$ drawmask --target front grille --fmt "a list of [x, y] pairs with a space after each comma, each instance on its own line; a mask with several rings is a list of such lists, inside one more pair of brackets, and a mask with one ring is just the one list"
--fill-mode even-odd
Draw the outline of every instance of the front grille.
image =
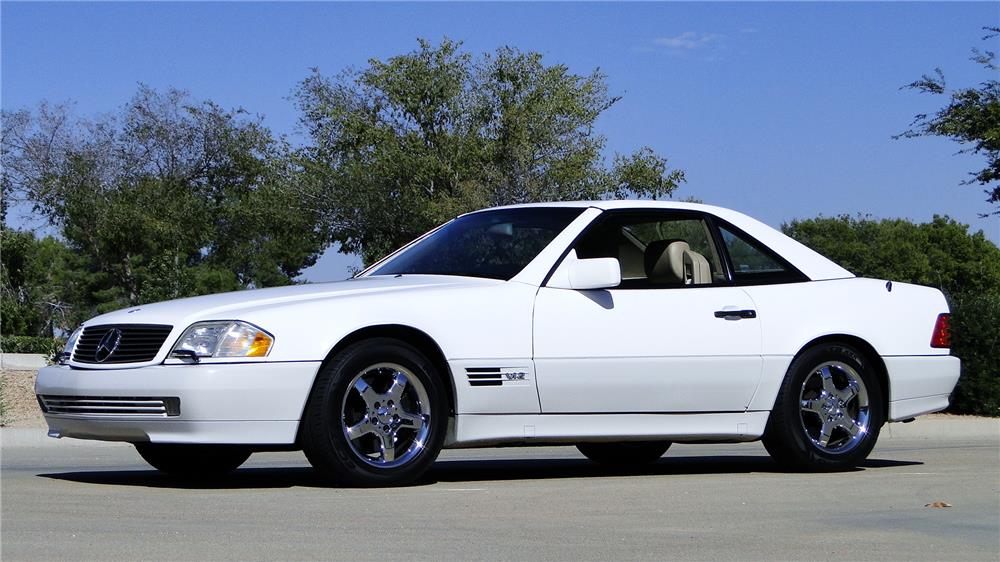
[[180, 399], [176, 397], [111, 397], [77, 396], [37, 395], [38, 400], [43, 412], [50, 414], [85, 415], [120, 416], [134, 416], [139, 415], [148, 416], [171, 417], [180, 415]]
[[[156, 356], [172, 329], [170, 325], [116, 324], [110, 325], [89, 326], [85, 328], [78, 341], [72, 357], [73, 361], [79, 363], [102, 364], [140, 363], [150, 361]], [[111, 335], [105, 343], [112, 344], [118, 339], [116, 346], [100, 345], [105, 338], [115, 330], [120, 333], [120, 339]]]

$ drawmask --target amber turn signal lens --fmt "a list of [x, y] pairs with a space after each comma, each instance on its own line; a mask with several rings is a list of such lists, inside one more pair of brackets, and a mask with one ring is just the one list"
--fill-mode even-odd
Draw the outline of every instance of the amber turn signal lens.
[[261, 357], [266, 356], [273, 342], [272, 338], [263, 332], [258, 331], [255, 336], [246, 355], [248, 357]]
[[950, 348], [952, 344], [951, 340], [950, 319], [950, 314], [939, 314], [936, 321], [933, 332], [930, 344], [931, 348]]

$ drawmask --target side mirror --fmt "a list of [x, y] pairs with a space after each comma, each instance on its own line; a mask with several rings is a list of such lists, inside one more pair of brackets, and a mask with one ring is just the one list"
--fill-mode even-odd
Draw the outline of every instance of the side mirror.
[[578, 290], [606, 289], [618, 286], [621, 282], [621, 272], [618, 260], [614, 258], [577, 259], [574, 251], [563, 263], [549, 281], [548, 287]]

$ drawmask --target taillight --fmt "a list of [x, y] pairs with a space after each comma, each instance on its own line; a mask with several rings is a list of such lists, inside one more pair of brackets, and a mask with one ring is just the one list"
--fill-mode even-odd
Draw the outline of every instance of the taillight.
[[931, 348], [951, 348], [950, 314], [939, 314], [936, 321], [933, 332], [930, 344]]

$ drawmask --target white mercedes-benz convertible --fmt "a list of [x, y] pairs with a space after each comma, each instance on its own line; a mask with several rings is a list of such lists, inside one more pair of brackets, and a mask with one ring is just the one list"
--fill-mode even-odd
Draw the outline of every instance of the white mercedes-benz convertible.
[[185, 476], [216, 475], [236, 469], [255, 450], [302, 449], [319, 472], [347, 485], [383, 485], [410, 482], [426, 471], [442, 449], [517, 444], [575, 444], [586, 457], [605, 463], [637, 463], [657, 460], [672, 442], [741, 442], [761, 439], [775, 460], [796, 469], [829, 470], [856, 466], [871, 452], [883, 424], [945, 409], [959, 374], [959, 360], [949, 354], [948, 305], [938, 289], [860, 278], [774, 229], [739, 213], [718, 207], [670, 202], [603, 201], [502, 207], [465, 214], [428, 233], [347, 281], [219, 294], [140, 306], [95, 317], [73, 332], [58, 365], [40, 370], [35, 389], [52, 436], [132, 442], [145, 460], [161, 471]]

